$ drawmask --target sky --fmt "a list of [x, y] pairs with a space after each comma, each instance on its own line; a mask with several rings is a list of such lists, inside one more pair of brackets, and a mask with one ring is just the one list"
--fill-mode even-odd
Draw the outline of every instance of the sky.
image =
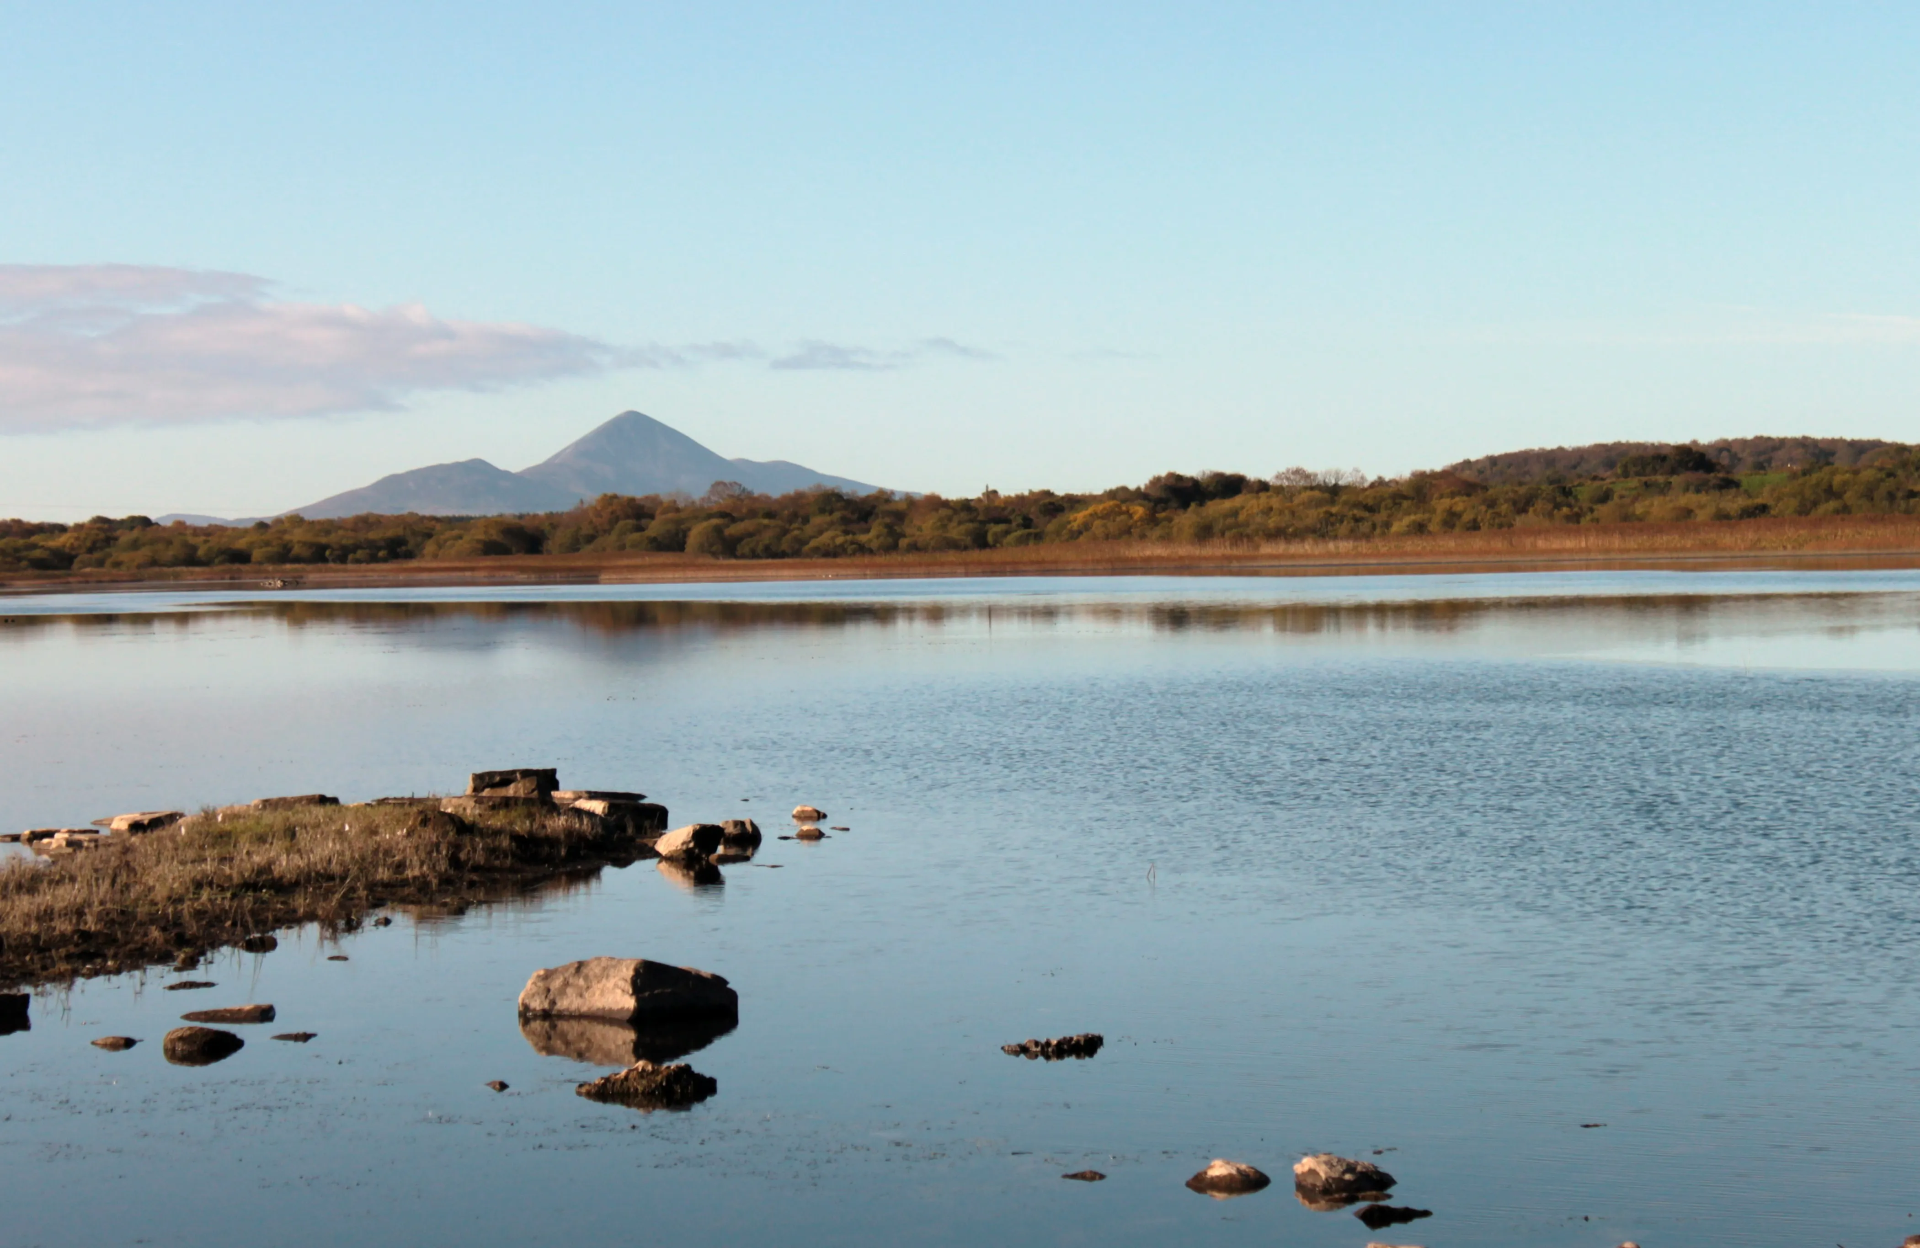
[[914, 491], [1099, 489], [1169, 471], [1352, 467], [1385, 476], [1523, 446], [1798, 433], [1920, 441], [1920, 6], [1894, 4], [1372, 3], [567, 4], [34, 4], [0, 3], [0, 515], [69, 521], [97, 513], [266, 515], [420, 465], [473, 457], [523, 469], [622, 410], [643, 410], [728, 456], [794, 460], [823, 471]]

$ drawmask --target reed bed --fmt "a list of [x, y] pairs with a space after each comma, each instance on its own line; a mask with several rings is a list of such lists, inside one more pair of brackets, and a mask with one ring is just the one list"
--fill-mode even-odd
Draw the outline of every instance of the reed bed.
[[440, 811], [437, 799], [358, 806], [316, 806], [274, 811], [210, 810], [146, 836], [106, 836], [98, 846], [45, 861], [17, 860], [0, 867], [0, 985], [57, 982], [192, 958], [298, 922], [352, 928], [370, 909], [389, 904], [449, 906], [500, 896], [562, 873], [638, 856], [646, 851], [631, 833], [585, 813], [529, 807], [492, 812], [476, 823]]

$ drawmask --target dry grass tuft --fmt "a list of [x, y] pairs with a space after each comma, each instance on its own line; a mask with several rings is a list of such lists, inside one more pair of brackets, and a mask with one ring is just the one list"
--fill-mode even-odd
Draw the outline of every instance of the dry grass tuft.
[[44, 862], [18, 860], [0, 868], [0, 984], [56, 982], [194, 956], [279, 927], [305, 922], [352, 926], [367, 909], [386, 904], [458, 905], [511, 891], [563, 871], [636, 858], [646, 849], [628, 829], [581, 812], [535, 808], [504, 809], [473, 822], [439, 811], [439, 799], [363, 806], [316, 806], [277, 811], [207, 810], [159, 833], [105, 837], [99, 847]]

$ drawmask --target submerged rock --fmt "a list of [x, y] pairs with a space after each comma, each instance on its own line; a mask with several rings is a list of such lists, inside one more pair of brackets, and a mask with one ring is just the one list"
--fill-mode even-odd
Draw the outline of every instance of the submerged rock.
[[305, 1043], [316, 1037], [317, 1033], [307, 1032], [296, 1032], [276, 1034], [271, 1038], [278, 1041]]
[[534, 972], [518, 1000], [520, 1016], [595, 1018], [621, 1022], [651, 1021], [677, 1015], [708, 1014], [737, 1019], [738, 997], [725, 978], [708, 972], [640, 959], [597, 957]]
[[202, 1066], [218, 1062], [241, 1050], [245, 1042], [231, 1032], [191, 1025], [168, 1032], [163, 1040], [163, 1055], [168, 1062], [179, 1065]]
[[94, 1047], [113, 1052], [122, 1052], [134, 1047], [139, 1041], [135, 1038], [115, 1035], [96, 1038], [90, 1042]]
[[1303, 1203], [1316, 1208], [1339, 1207], [1362, 1200], [1372, 1200], [1384, 1195], [1396, 1182], [1393, 1176], [1370, 1163], [1325, 1153], [1306, 1156], [1294, 1165], [1296, 1193]]
[[625, 1069], [576, 1087], [576, 1094], [598, 1102], [619, 1104], [647, 1112], [658, 1109], [676, 1109], [688, 1107], [717, 1094], [717, 1081], [683, 1064], [661, 1066], [642, 1060]]
[[30, 995], [24, 994], [0, 993], [0, 1035], [31, 1030], [29, 1011]]
[[817, 807], [806, 805], [796, 806], [792, 813], [792, 817], [796, 822], [811, 823], [817, 823], [827, 818], [827, 813]]
[[260, 1024], [274, 1021], [276, 1016], [275, 1006], [269, 1004], [249, 1004], [235, 1007], [226, 1007], [186, 1013], [181, 1016], [183, 1021], [202, 1023], [248, 1024]]
[[720, 848], [723, 838], [723, 830], [719, 824], [690, 824], [663, 834], [654, 845], [654, 852], [664, 859], [705, 859]]
[[214, 981], [181, 980], [164, 986], [163, 990], [170, 991], [195, 990], [212, 988], [218, 986]]
[[1408, 1207], [1397, 1207], [1374, 1203], [1355, 1211], [1354, 1215], [1370, 1230], [1378, 1230], [1388, 1226], [1407, 1223], [1432, 1216], [1432, 1211]]
[[1015, 1044], [1002, 1045], [1002, 1051], [1010, 1055], [1023, 1056], [1031, 1060], [1055, 1061], [1069, 1059], [1085, 1059], [1094, 1056], [1104, 1044], [1103, 1036], [1097, 1033], [1084, 1033], [1075, 1035], [1044, 1040], [1031, 1039]]
[[1247, 1194], [1267, 1187], [1271, 1181], [1269, 1176], [1252, 1166], [1223, 1159], [1213, 1159], [1206, 1168], [1186, 1181], [1186, 1186], [1192, 1190], [1221, 1199]]
[[508, 796], [549, 798], [557, 789], [557, 769], [518, 768], [471, 773], [467, 792], [468, 796]]
[[1062, 1179], [1090, 1182], [1096, 1182], [1105, 1180], [1107, 1176], [1100, 1171], [1088, 1169], [1061, 1175]]

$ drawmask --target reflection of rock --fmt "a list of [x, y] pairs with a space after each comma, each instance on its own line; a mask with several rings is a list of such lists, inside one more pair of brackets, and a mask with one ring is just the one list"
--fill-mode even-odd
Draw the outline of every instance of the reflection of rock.
[[718, 866], [731, 865], [750, 862], [755, 855], [753, 850], [734, 850], [724, 848], [709, 858], [710, 863]]
[[29, 994], [16, 994], [0, 993], [0, 1035], [29, 1030], [31, 1026], [28, 1009], [30, 998]]
[[191, 1025], [168, 1032], [163, 1040], [163, 1054], [168, 1062], [179, 1065], [198, 1066], [209, 1065], [225, 1059], [243, 1048], [245, 1042], [231, 1032]]
[[90, 1042], [94, 1047], [113, 1052], [122, 1052], [134, 1047], [139, 1041], [135, 1038], [123, 1036], [106, 1036], [94, 1039]]
[[699, 1050], [737, 1028], [737, 1017], [722, 1012], [643, 1020], [639, 1025], [594, 1018], [560, 1017], [523, 1017], [519, 1024], [524, 1037], [542, 1055], [563, 1057], [600, 1067], [628, 1066], [638, 1061], [669, 1062]]
[[557, 790], [557, 769], [518, 768], [471, 773], [467, 795], [536, 797], [547, 798]]
[[684, 1109], [717, 1093], [717, 1081], [683, 1064], [661, 1066], [642, 1060], [623, 1070], [576, 1087], [577, 1095], [600, 1102], [620, 1104], [647, 1112], [657, 1109]]
[[1010, 1055], [1023, 1056], [1030, 1060], [1041, 1059], [1048, 1061], [1091, 1058], [1103, 1047], [1103, 1036], [1097, 1033], [1082, 1033], [1075, 1035], [1045, 1040], [1031, 1039], [1015, 1044], [1002, 1045], [1002, 1051]]
[[518, 1008], [522, 1017], [562, 1016], [632, 1022], [698, 1014], [715, 1014], [737, 1018], [738, 996], [724, 977], [692, 968], [677, 967], [643, 959], [597, 957], [535, 972], [519, 997]]
[[1407, 1207], [1397, 1207], [1374, 1203], [1355, 1211], [1355, 1216], [1370, 1230], [1378, 1230], [1388, 1226], [1407, 1223], [1432, 1216], [1432, 1211]]
[[656, 863], [656, 870], [677, 885], [690, 889], [709, 887], [724, 884], [724, 876], [711, 859], [693, 860], [659, 859]]
[[1222, 1159], [1215, 1159], [1202, 1171], [1187, 1180], [1186, 1187], [1218, 1199], [1225, 1199], [1261, 1190], [1270, 1184], [1270, 1178], [1255, 1167]]
[[690, 824], [663, 834], [654, 844], [654, 850], [662, 859], [704, 859], [720, 849], [724, 832], [718, 824]]
[[756, 822], [751, 819], [728, 819], [720, 823], [724, 845], [733, 849], [751, 849], [762, 843], [763, 835]]
[[828, 817], [824, 811], [816, 807], [806, 805], [802, 805], [795, 808], [791, 815], [795, 821], [805, 823], [817, 823]]
[[1307, 1156], [1294, 1165], [1297, 1198], [1310, 1208], [1322, 1210], [1338, 1208], [1364, 1200], [1378, 1200], [1396, 1183], [1395, 1177], [1371, 1164], [1325, 1153]]
[[184, 1021], [201, 1023], [256, 1024], [272, 1022], [276, 1016], [275, 1006], [268, 1004], [248, 1004], [242, 1006], [218, 1008], [186, 1013], [181, 1016]]

